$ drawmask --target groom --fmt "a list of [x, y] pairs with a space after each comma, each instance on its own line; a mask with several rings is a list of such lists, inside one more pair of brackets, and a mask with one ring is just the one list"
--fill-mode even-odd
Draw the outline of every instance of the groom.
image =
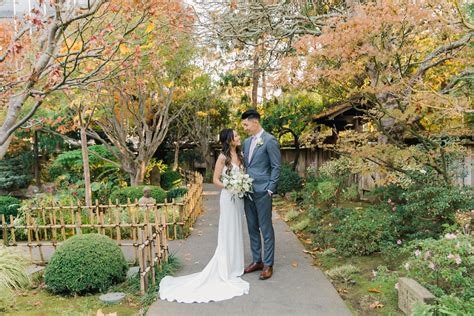
[[[251, 136], [244, 141], [243, 148], [246, 171], [254, 180], [253, 185], [253, 193], [250, 199], [245, 197], [245, 211], [249, 234], [253, 261], [244, 271], [246, 273], [263, 270], [260, 274], [260, 280], [266, 280], [272, 276], [273, 270], [275, 240], [272, 222], [272, 196], [276, 191], [280, 173], [281, 157], [279, 145], [275, 137], [264, 131], [260, 123], [260, 115], [256, 110], [250, 109], [243, 113], [241, 117], [243, 129]], [[263, 262], [262, 259], [262, 248], [261, 235], [263, 238]]]

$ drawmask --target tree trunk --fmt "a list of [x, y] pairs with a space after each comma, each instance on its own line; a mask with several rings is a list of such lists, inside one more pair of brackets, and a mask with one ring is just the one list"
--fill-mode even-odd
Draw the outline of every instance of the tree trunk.
[[174, 161], [173, 165], [172, 170], [175, 171], [178, 169], [179, 165], [179, 151], [180, 147], [179, 145], [179, 141], [176, 141], [174, 144], [175, 149], [174, 156]]
[[87, 144], [87, 140], [86, 129], [87, 128], [81, 127], [80, 131], [81, 143], [81, 148], [83, 160], [84, 181], [85, 185], [85, 198], [86, 206], [91, 206], [92, 204], [92, 199], [91, 182], [90, 175], [89, 152]]
[[130, 174], [130, 176], [131, 186], [135, 186], [142, 185], [144, 182], [145, 175], [146, 173], [146, 169], [148, 165], [149, 164], [145, 161], [140, 161], [134, 173]]
[[258, 90], [260, 74], [259, 67], [259, 59], [258, 48], [255, 48], [255, 52], [254, 59], [252, 74], [252, 99], [251, 97], [252, 104], [255, 108], [257, 106]]
[[267, 88], [266, 75], [264, 71], [262, 71], [262, 102], [265, 103], [267, 99]]
[[39, 141], [38, 136], [39, 132], [35, 130], [34, 135], [34, 170], [36, 186], [37, 186], [39, 190], [41, 190], [41, 186], [40, 169], [39, 152], [38, 143]]

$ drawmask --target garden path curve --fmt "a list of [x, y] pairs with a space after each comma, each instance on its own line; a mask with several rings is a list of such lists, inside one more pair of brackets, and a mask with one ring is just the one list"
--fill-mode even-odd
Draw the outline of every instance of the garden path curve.
[[[351, 313], [332, 285], [320, 269], [312, 265], [312, 258], [301, 251], [305, 248], [290, 230], [284, 221], [274, 212], [273, 217], [276, 239], [276, 248], [274, 274], [271, 279], [263, 281], [258, 279], [258, 272], [244, 275], [243, 278], [250, 283], [250, 293], [229, 300], [204, 304], [187, 304], [158, 300], [150, 306], [147, 315], [197, 315], [201, 316], [210, 315], [322, 315], [327, 316], [332, 315], [343, 316]], [[219, 199], [219, 192], [212, 184], [204, 184], [204, 213], [199, 217], [189, 238], [183, 241], [173, 241], [169, 243], [170, 252], [176, 255], [183, 265], [176, 275], [184, 275], [201, 271], [213, 255], [216, 246], [217, 234]], [[244, 227], [244, 241], [246, 265], [251, 257], [248, 236], [246, 227]]]

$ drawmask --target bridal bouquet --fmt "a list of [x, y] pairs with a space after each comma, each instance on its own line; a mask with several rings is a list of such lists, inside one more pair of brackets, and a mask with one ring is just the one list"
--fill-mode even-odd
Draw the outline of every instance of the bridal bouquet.
[[222, 181], [224, 185], [225, 189], [229, 190], [232, 193], [240, 198], [242, 198], [246, 195], [253, 192], [252, 185], [253, 180], [249, 175], [245, 173], [241, 170], [233, 169], [230, 174], [231, 175], [225, 174], [223, 176]]

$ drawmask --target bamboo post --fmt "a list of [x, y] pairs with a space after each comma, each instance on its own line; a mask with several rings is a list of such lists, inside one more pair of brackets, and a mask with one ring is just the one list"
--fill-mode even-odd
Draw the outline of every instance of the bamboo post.
[[[43, 221], [44, 225], [46, 225], [47, 221], [46, 220], [46, 216], [43, 202], [41, 208], [41, 214]], [[44, 234], [44, 237], [45, 239], [48, 238], [48, 232], [46, 226], [43, 230]]]
[[9, 246], [8, 237], [8, 227], [6, 221], [5, 216], [3, 213], [1, 217], [2, 222], [3, 238], [4, 247], [5, 246]]
[[77, 213], [76, 230], [76, 234], [82, 234], [82, 229], [81, 231], [82, 223], [82, 211], [79, 200], [78, 202], [77, 207]]
[[13, 223], [14, 220], [13, 215], [10, 215], [10, 223], [11, 231], [12, 245], [14, 246], [18, 245], [16, 244], [15, 229]]
[[33, 247], [32, 242], [32, 237], [31, 228], [28, 226], [32, 226], [32, 219], [30, 214], [28, 213], [27, 212], [26, 217], [27, 231], [28, 247], [31, 260], [32, 261], [34, 260], [33, 256], [32, 247]]
[[[38, 230], [36, 223], [33, 227], [35, 234], [37, 245], [39, 252], [42, 265], [46, 263], [44, 258], [43, 249], [42, 251], [42, 246], [38, 231]], [[53, 247], [55, 247], [55, 244], [53, 244]]]
[[148, 262], [150, 269], [151, 274], [152, 284], [155, 285], [155, 271], [153, 253], [152, 227], [150, 221], [150, 208], [149, 210], [150, 205], [148, 204], [147, 203], [145, 210], [144, 218], [145, 226], [145, 235], [147, 242], [146, 249]]
[[154, 212], [155, 216], [154, 220], [155, 232], [156, 237], [155, 238], [155, 255], [157, 258], [158, 262], [158, 267], [161, 273], [162, 269], [162, 262], [161, 264], [162, 255], [161, 242], [160, 238], [162, 233], [162, 229], [160, 227], [159, 223], [160, 219], [160, 215], [158, 209], [158, 208], [155, 204], [154, 208]]
[[97, 218], [98, 229], [98, 233], [101, 234], [105, 234], [105, 230], [103, 227], [104, 222], [103, 221], [103, 214], [100, 212], [98, 200], [96, 198], [95, 203], [95, 205], [94, 206], [95, 212], [93, 211], [91, 212], [95, 213], [96, 218]]
[[[116, 209], [115, 211], [115, 215], [116, 233], [117, 236], [116, 237], [117, 243], [120, 247], [121, 243], [121, 238], [120, 219], [120, 215], [118, 211]], [[110, 204], [110, 199], [109, 201], [109, 206]]]
[[168, 260], [168, 254], [167, 235], [167, 222], [166, 217], [164, 212], [162, 212], [161, 215], [162, 228], [161, 233], [162, 233], [161, 238], [161, 240], [163, 248], [163, 258], [166, 263]]
[[139, 236], [140, 242], [139, 240], [139, 245], [138, 249], [139, 253], [139, 258], [140, 278], [140, 289], [141, 295], [144, 295], [146, 291], [146, 275], [144, 258], [143, 254], [144, 254], [142, 246], [142, 235], [140, 232]]
[[127, 200], [128, 213], [129, 212], [131, 218], [132, 226], [131, 233], [134, 246], [134, 250], [135, 260], [137, 260], [137, 256], [139, 255], [137, 249], [137, 228], [136, 223], [135, 212], [131, 209], [131, 205], [129, 197]]
[[49, 213], [50, 221], [50, 225], [52, 232], [52, 236], [53, 236], [52, 240], [54, 249], [56, 250], [57, 234], [55, 226], [56, 224], [56, 217], [55, 219], [56, 212], [53, 210], [52, 214], [51, 212]]
[[[74, 225], [75, 225], [75, 215], [74, 208], [71, 200], [70, 204], [71, 218], [71, 224]], [[71, 233], [74, 237], [75, 232], [74, 229], [71, 229]]]
[[176, 240], [177, 238], [177, 225], [176, 216], [175, 207], [176, 205], [174, 197], [172, 200], [172, 212], [173, 228], [174, 238], [172, 239]]
[[61, 232], [61, 234], [64, 242], [66, 239], [65, 226], [63, 225], [65, 225], [63, 213], [62, 207], [61, 206], [59, 210], [60, 216]]
[[[87, 209], [89, 213], [91, 227], [92, 229], [96, 226], [95, 223], [95, 218], [94, 213], [92, 207], [85, 206]], [[100, 227], [98, 232], [99, 234], [100, 232]]]

